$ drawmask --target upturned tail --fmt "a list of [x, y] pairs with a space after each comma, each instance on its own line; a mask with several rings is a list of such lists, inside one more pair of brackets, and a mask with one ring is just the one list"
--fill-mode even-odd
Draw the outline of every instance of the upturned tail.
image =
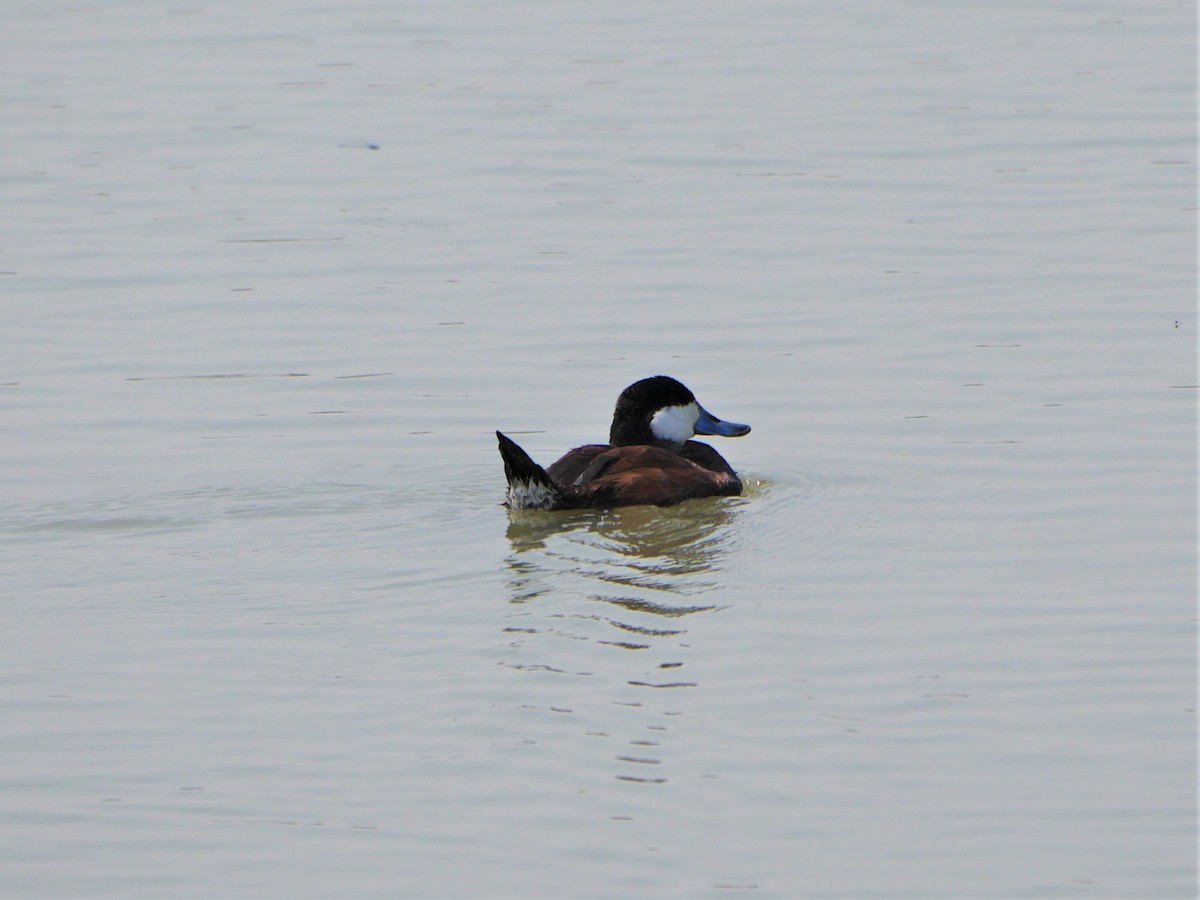
[[562, 493], [543, 468], [533, 461], [521, 447], [497, 430], [500, 455], [503, 459], [506, 478], [508, 483], [506, 503], [511, 509], [555, 509], [562, 500]]

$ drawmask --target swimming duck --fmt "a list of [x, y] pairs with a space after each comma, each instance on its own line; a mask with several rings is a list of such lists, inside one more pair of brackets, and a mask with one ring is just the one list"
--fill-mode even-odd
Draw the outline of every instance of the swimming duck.
[[740, 495], [743, 486], [729, 463], [711, 446], [690, 439], [697, 434], [736, 437], [750, 433], [750, 425], [722, 421], [704, 409], [686, 386], [671, 377], [660, 375], [638, 381], [625, 389], [616, 402], [608, 444], [592, 444], [574, 448], [544, 470], [515, 442], [496, 431], [508, 485], [505, 504], [514, 509], [571, 509], [646, 504], [669, 506], [691, 498]]

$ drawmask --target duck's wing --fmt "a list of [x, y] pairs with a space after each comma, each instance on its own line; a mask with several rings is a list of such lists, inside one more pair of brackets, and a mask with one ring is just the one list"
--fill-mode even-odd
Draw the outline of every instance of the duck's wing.
[[632, 505], [649, 504], [667, 506], [696, 497], [737, 495], [741, 493], [742, 485], [732, 471], [720, 471], [708, 468], [669, 450], [649, 445], [610, 447], [594, 455], [571, 489], [580, 492], [588, 498], [588, 505]]
[[597, 444], [583, 446], [575, 448], [547, 467], [547, 473], [553, 481], [559, 485], [568, 486], [581, 484], [590, 479], [591, 475], [586, 478], [582, 477], [596, 459], [607, 451], [614, 449], [609, 445], [601, 445]]

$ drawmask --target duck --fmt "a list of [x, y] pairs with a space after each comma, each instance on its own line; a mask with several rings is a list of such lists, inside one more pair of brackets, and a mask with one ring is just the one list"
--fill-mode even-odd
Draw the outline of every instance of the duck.
[[567, 510], [638, 505], [670, 506], [693, 498], [740, 495], [743, 484], [730, 464], [710, 445], [691, 439], [696, 435], [739, 437], [750, 433], [750, 425], [721, 420], [701, 406], [690, 389], [672, 377], [659, 375], [640, 380], [623, 389], [616, 402], [607, 444], [590, 444], [574, 448], [544, 469], [533, 460], [524, 449], [498, 430], [496, 434], [507, 480], [506, 505], [511, 509]]

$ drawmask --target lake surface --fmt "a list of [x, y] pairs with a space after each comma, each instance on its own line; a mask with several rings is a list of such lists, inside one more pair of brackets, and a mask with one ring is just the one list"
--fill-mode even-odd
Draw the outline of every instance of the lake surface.
[[[1191, 3], [815, 4], [580, 3], [46, 3], [11, 8], [0, 36], [3, 117], [0, 368], [0, 895], [26, 897], [1192, 897], [1196, 892], [1196, 324], [1195, 9]], [[493, 430], [504, 429], [543, 462], [605, 436], [617, 392], [659, 371], [682, 378], [713, 413], [755, 426], [750, 436], [718, 445], [748, 485], [743, 498], [568, 514], [508, 513]]]

